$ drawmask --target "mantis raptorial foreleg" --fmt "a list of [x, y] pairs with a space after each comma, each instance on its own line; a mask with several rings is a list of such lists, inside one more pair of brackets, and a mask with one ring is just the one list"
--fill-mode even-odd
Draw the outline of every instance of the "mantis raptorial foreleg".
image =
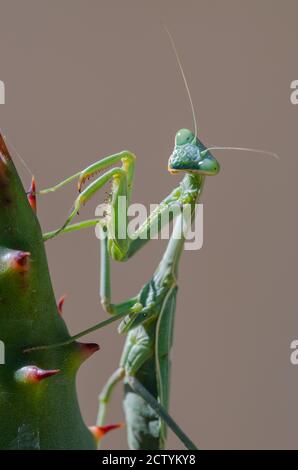
[[[120, 197], [125, 198], [126, 204], [124, 218], [124, 222], [127, 228], [127, 210], [131, 197], [135, 163], [135, 156], [130, 152], [124, 151], [119, 153], [105, 158], [91, 165], [85, 170], [81, 171], [52, 187], [38, 192], [44, 194], [58, 190], [78, 177], [78, 187], [80, 191], [83, 184], [87, 179], [113, 164], [122, 162], [122, 168], [112, 168], [92, 182], [85, 190], [81, 192], [74, 202], [74, 206], [66, 220], [62, 226], [56, 230], [49, 232], [44, 235], [44, 239], [47, 240], [60, 234], [77, 230], [88, 227], [94, 226], [101, 223], [107, 227], [109, 239], [109, 251], [112, 258], [121, 261], [129, 258], [147, 243], [155, 234], [159, 233], [164, 225], [176, 215], [172, 213], [175, 208], [179, 208], [182, 204], [180, 187], [174, 189], [155, 209], [137, 231], [129, 236], [126, 230], [120, 237], [118, 232], [121, 232], [120, 220], [120, 216], [123, 216], [118, 206]], [[97, 219], [85, 221], [80, 223], [71, 225], [71, 223], [83, 205], [87, 202], [106, 184], [112, 180], [112, 199], [110, 206], [113, 216], [104, 221]]]
[[132, 183], [134, 175], [134, 166], [135, 156], [131, 152], [124, 151], [108, 156], [90, 165], [85, 169], [76, 173], [55, 185], [46, 189], [41, 190], [37, 193], [42, 194], [46, 194], [52, 192], [54, 192], [62, 187], [75, 180], [78, 179], [78, 188], [81, 192], [82, 186], [86, 180], [95, 174], [117, 163], [122, 162], [122, 168], [126, 171], [128, 179], [128, 183], [130, 187]]
[[[119, 196], [124, 196], [129, 202], [131, 194], [135, 163], [135, 156], [127, 150], [119, 153], [109, 156], [91, 165], [84, 170], [72, 176], [50, 188], [40, 191], [41, 194], [44, 194], [55, 191], [77, 178], [78, 178], [78, 189], [81, 191], [83, 183], [90, 177], [106, 169], [110, 166], [122, 162], [122, 168], [118, 167], [108, 170], [89, 185], [86, 189], [82, 191], [76, 199], [73, 208], [62, 227], [52, 232], [45, 235], [45, 239], [52, 238], [65, 231], [81, 208], [89, 199], [108, 182], [112, 181], [113, 186], [112, 190], [113, 194], [113, 199], [111, 205], [113, 210], [117, 210], [118, 200]], [[126, 239], [115, 238], [120, 251], [125, 251]], [[74, 228], [79, 230], [79, 227]], [[117, 219], [115, 223], [117, 224]]]

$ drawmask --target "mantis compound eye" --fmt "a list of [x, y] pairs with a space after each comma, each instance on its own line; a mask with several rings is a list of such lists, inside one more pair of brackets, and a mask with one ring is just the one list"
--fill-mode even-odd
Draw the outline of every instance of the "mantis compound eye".
[[175, 145], [183, 145], [188, 144], [194, 141], [195, 141], [195, 135], [190, 130], [186, 129], [181, 129], [176, 133], [175, 140]]

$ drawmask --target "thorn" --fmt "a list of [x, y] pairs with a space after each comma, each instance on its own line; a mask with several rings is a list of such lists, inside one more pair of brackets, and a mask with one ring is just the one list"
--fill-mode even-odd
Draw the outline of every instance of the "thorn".
[[3, 163], [7, 163], [7, 160], [11, 160], [9, 159], [11, 158], [5, 142], [3, 137], [1, 133], [0, 134], [0, 147], [1, 161], [2, 159]]
[[59, 369], [49, 370], [44, 370], [34, 365], [28, 365], [30, 366], [25, 366], [15, 372], [15, 377], [16, 381], [25, 384], [33, 384], [38, 383], [44, 379], [45, 379], [54, 375], [58, 374], [60, 371]]
[[98, 444], [101, 439], [102, 439], [104, 435], [113, 430], [117, 429], [124, 428], [124, 423], [117, 423], [119, 424], [115, 424], [103, 426], [90, 426], [89, 429], [90, 431], [93, 435], [97, 444]]
[[34, 176], [32, 176], [32, 178], [31, 185], [27, 194], [27, 197], [30, 205], [33, 211], [36, 213], [37, 206], [36, 203], [36, 184]]
[[99, 345], [95, 343], [76, 343], [78, 350], [77, 355], [78, 353], [78, 359], [80, 365], [84, 362], [96, 352], [100, 349]]
[[63, 315], [63, 307], [65, 300], [67, 296], [66, 294], [65, 294], [61, 296], [58, 302], [57, 307], [58, 311], [61, 316]]
[[28, 252], [19, 251], [12, 255], [11, 260], [11, 266], [13, 270], [20, 272], [27, 272], [29, 268], [29, 258], [31, 254], [32, 253]]
[[[10, 200], [7, 193], [7, 187], [9, 182], [8, 173], [8, 162], [10, 161], [10, 157], [6, 144], [0, 132], [0, 189], [5, 193], [4, 200], [6, 199]], [[3, 200], [3, 195], [2, 198]]]

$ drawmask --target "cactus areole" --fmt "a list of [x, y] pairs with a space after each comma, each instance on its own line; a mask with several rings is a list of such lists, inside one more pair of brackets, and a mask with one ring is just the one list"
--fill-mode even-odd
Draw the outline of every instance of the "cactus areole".
[[96, 449], [96, 440], [83, 421], [78, 404], [76, 392], [76, 373], [81, 364], [94, 352], [98, 349], [97, 345], [82, 344], [75, 342], [62, 347], [29, 352], [23, 350], [42, 344], [54, 344], [68, 340], [70, 336], [57, 307], [49, 274], [41, 230], [35, 211], [36, 205], [33, 182], [31, 195], [27, 196], [16, 170], [4, 140], [0, 134], [0, 336], [3, 354], [5, 349], [5, 360], [0, 360], [0, 449]]

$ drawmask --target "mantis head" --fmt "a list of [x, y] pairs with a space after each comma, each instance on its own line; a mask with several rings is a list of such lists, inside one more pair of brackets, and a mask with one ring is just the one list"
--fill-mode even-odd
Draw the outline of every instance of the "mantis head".
[[170, 157], [168, 164], [168, 168], [169, 172], [174, 173], [181, 171], [190, 173], [194, 173], [202, 175], [215, 175], [219, 172], [220, 166], [218, 162], [200, 141], [193, 132], [187, 129], [181, 129], [176, 133], [175, 140], [175, 146], [172, 154]]

